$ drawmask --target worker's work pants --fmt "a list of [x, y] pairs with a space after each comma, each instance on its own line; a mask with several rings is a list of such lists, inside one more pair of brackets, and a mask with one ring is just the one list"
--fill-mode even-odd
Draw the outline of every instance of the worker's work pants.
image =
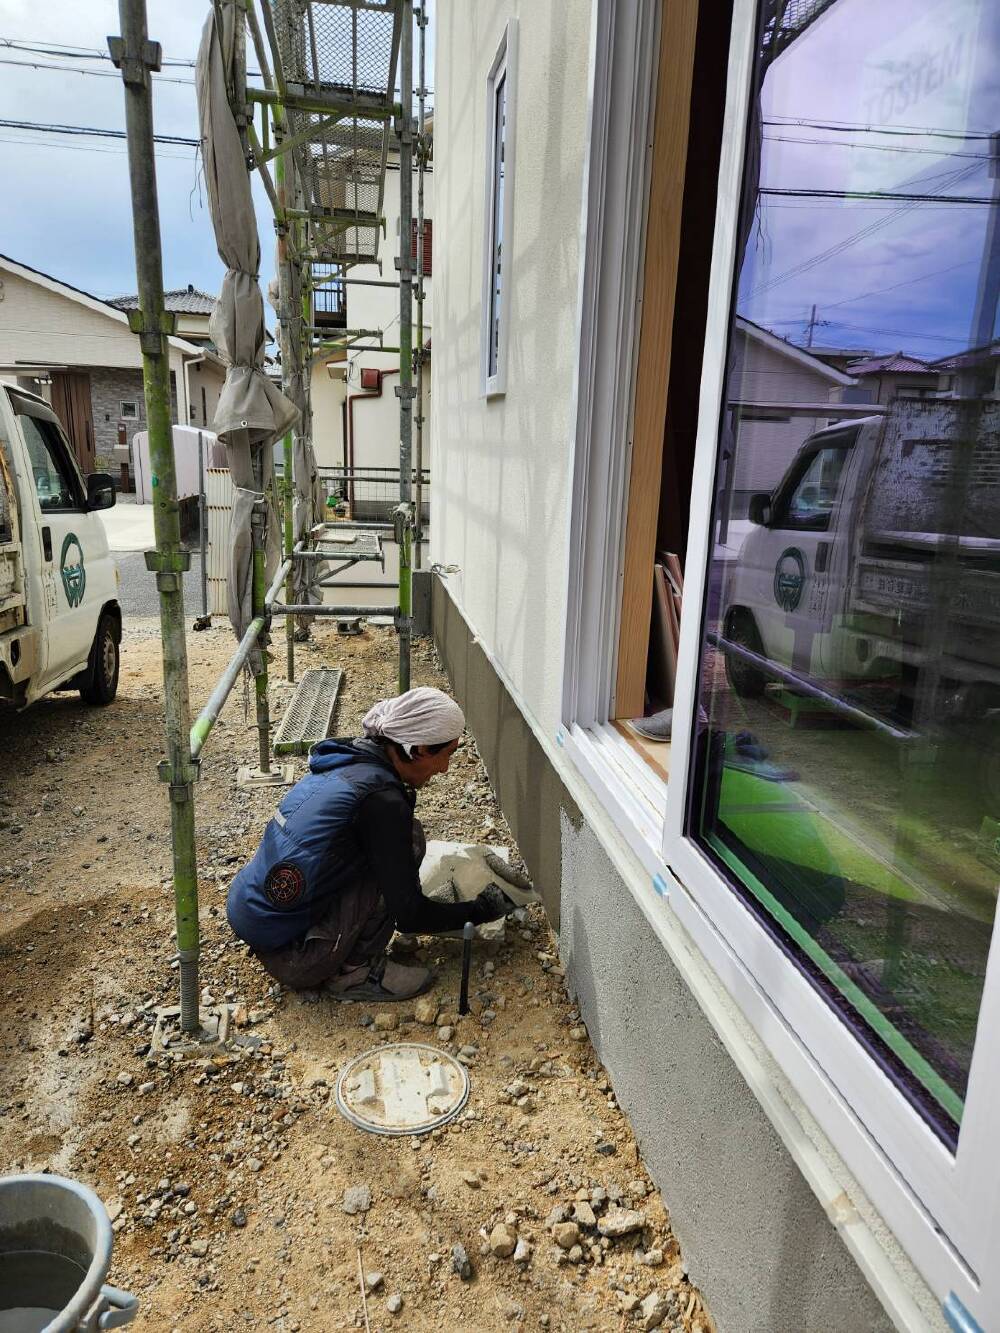
[[[375, 962], [384, 952], [394, 932], [395, 922], [388, 914], [385, 903], [372, 874], [363, 874], [353, 882], [345, 883], [334, 898], [327, 912], [307, 932], [303, 938], [277, 950], [255, 953], [265, 970], [283, 985], [291, 989], [314, 989], [342, 974]], [[413, 853], [416, 866], [422, 862], [426, 849], [426, 838], [420, 821], [413, 818]]]

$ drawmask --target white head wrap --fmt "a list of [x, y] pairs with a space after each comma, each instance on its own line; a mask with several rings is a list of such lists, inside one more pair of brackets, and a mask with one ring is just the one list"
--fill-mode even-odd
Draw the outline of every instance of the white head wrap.
[[396, 697], [377, 702], [364, 717], [362, 725], [365, 737], [390, 739], [408, 748], [415, 745], [433, 745], [444, 744], [460, 737], [465, 727], [465, 717], [457, 703], [442, 691], [432, 687], [420, 686]]

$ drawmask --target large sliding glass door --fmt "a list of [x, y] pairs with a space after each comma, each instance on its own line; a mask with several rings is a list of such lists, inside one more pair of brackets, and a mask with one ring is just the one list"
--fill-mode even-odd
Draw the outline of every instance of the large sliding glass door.
[[[707, 531], [693, 538], [688, 554], [704, 570], [696, 623], [686, 594], [678, 699], [684, 702], [686, 759], [672, 765], [664, 853], [699, 913], [677, 906], [701, 939], [708, 921], [754, 984], [744, 989], [751, 1008], [762, 994], [805, 1046], [809, 1080], [828, 1082], [848, 1109], [842, 1143], [873, 1145], [873, 1157], [906, 1183], [897, 1216], [914, 1218], [910, 1253], [931, 1254], [941, 1232], [973, 1267], [966, 1298], [979, 1279], [996, 1181], [993, 1050], [998, 987], [989, 965], [1000, 873], [1000, 292], [1000, 5], [994, 0], [759, 0], [752, 46], [731, 99], [741, 105], [723, 166], [696, 471]], [[842, 1111], [813, 1098], [822, 1120], [834, 1128]], [[873, 1180], [871, 1190], [888, 1216], [893, 1193]], [[738, 170], [732, 140], [745, 132]]]

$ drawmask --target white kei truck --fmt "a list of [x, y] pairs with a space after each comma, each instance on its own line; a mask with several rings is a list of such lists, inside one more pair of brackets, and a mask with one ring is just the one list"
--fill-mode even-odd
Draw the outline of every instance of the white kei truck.
[[754, 526], [722, 579], [722, 640], [730, 685], [744, 699], [761, 695], [771, 680], [796, 690], [822, 690], [828, 701], [844, 692], [863, 700], [867, 683], [884, 687], [870, 696], [876, 716], [887, 711], [904, 724], [912, 716], [922, 675], [931, 666], [937, 683], [932, 706], [934, 724], [948, 732], [991, 739], [980, 779], [1000, 800], [1000, 401], [991, 397], [965, 400], [896, 400], [886, 414], [829, 426], [804, 441], [774, 492], [750, 497], [749, 517]]
[[103, 472], [83, 478], [58, 418], [44, 400], [11, 384], [0, 383], [0, 700], [19, 709], [56, 690], [78, 690], [85, 703], [109, 705], [117, 693], [122, 618], [118, 595], [118, 576], [99, 511], [115, 505], [114, 479]]

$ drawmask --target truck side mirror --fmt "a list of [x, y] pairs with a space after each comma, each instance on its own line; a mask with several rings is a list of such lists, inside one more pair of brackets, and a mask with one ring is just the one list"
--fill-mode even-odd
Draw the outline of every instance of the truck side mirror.
[[766, 493], [755, 493], [749, 498], [748, 517], [751, 523], [761, 526], [767, 526], [770, 520], [771, 512], [771, 495]]
[[116, 497], [114, 479], [110, 474], [101, 472], [88, 475], [86, 479], [87, 495], [87, 509], [93, 511], [109, 509], [115, 505]]

